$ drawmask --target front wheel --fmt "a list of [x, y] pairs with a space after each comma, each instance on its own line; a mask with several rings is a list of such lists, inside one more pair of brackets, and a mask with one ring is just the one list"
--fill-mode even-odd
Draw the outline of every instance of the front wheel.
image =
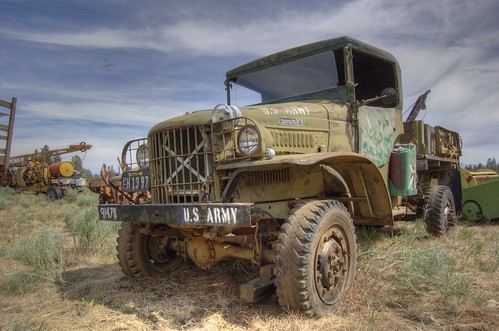
[[340, 302], [350, 291], [355, 277], [356, 267], [356, 246], [353, 222], [345, 206], [336, 201], [315, 201], [295, 207], [292, 211], [287, 221], [283, 226], [277, 242], [274, 247], [277, 253], [276, 262], [276, 292], [281, 306], [305, 313], [312, 316], [322, 316], [336, 310]]
[[157, 235], [147, 234], [142, 231], [140, 225], [132, 223], [122, 223], [119, 232], [117, 240], [117, 247], [119, 264], [123, 272], [130, 277], [148, 277], [164, 275], [173, 271], [179, 267], [183, 261], [182, 257], [177, 256], [176, 252], [169, 248], [170, 243], [173, 239], [164, 235]]
[[429, 190], [426, 202], [425, 220], [427, 232], [432, 235], [437, 236], [443, 236], [455, 228], [457, 222], [457, 218], [454, 199], [450, 188], [447, 186], [435, 186]]

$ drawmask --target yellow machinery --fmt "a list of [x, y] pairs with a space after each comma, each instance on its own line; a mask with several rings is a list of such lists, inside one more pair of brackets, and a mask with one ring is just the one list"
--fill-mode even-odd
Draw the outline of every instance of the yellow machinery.
[[25, 154], [11, 157], [9, 163], [9, 167], [21, 167], [33, 162], [44, 162], [44, 160], [50, 157], [79, 151], [84, 152], [92, 148], [92, 145], [82, 142], [79, 144], [70, 145], [66, 148], [51, 150], [46, 150], [41, 152], [30, 154]]
[[25, 191], [30, 191], [38, 193], [46, 193], [49, 199], [58, 199], [62, 197], [64, 190], [60, 188], [68, 185], [79, 186], [75, 184], [77, 179], [73, 178], [74, 170], [74, 165], [70, 162], [60, 162], [49, 165], [45, 162], [46, 158], [79, 151], [84, 152], [93, 146], [82, 141], [80, 144], [70, 145], [66, 148], [53, 150], [43, 150], [39, 153], [10, 156], [14, 122], [17, 102], [16, 98], [12, 98], [11, 103], [0, 99], [0, 186], [10, 186]]
[[39, 193], [45, 193], [50, 200], [60, 199], [64, 195], [66, 186], [74, 186], [74, 165], [70, 162], [66, 161], [54, 163], [49, 166], [44, 160], [49, 157], [80, 151], [85, 152], [93, 146], [83, 142], [79, 144], [70, 145], [66, 148], [53, 150], [46, 150], [39, 153], [19, 155], [10, 158], [9, 168], [8, 185], [24, 191], [29, 191]]

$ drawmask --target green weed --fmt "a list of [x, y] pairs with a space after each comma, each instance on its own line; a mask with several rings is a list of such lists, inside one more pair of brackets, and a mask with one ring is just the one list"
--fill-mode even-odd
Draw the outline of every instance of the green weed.
[[96, 207], [98, 204], [98, 195], [88, 190], [85, 191], [80, 193], [79, 193], [76, 199], [76, 202], [78, 206], [82, 207], [87, 206], [91, 206]]
[[459, 273], [459, 266], [456, 259], [447, 252], [445, 245], [441, 244], [433, 247], [422, 247], [404, 251], [400, 253], [398, 257], [401, 263], [401, 277], [405, 279], [411, 289], [416, 292], [438, 291], [448, 297], [455, 297], [461, 302], [465, 302], [471, 295], [472, 286], [471, 281]]
[[76, 202], [76, 201], [78, 197], [81, 193], [78, 191], [70, 188], [68, 189], [67, 189], [63, 199], [64, 202], [71, 203]]
[[65, 221], [68, 230], [72, 238], [77, 251], [83, 254], [106, 253], [106, 249], [110, 237], [114, 238], [118, 231], [119, 226], [119, 222], [103, 222], [99, 221], [96, 207], [94, 203], [93, 205], [72, 209], [72, 211], [66, 214]]
[[398, 236], [395, 237], [395, 241], [400, 243], [402, 242], [408, 244], [415, 244], [427, 239], [428, 235], [426, 230], [426, 226], [424, 221], [420, 219], [414, 222], [410, 223], [413, 226], [405, 226], [401, 227]]
[[12, 246], [5, 249], [6, 256], [25, 265], [27, 269], [23, 271], [17, 271], [7, 273], [12, 276], [21, 276], [21, 278], [29, 280], [44, 280], [53, 283], [58, 283], [63, 282], [63, 275], [65, 264], [64, 245], [64, 241], [62, 233], [59, 229], [52, 230], [46, 229], [42, 229], [40, 234], [36, 236], [31, 236], [23, 237]]
[[[409, 299], [417, 295], [433, 293], [439, 293], [447, 298], [452, 298], [463, 304], [474, 296], [470, 277], [466, 276], [463, 270], [464, 265], [460, 259], [458, 251], [462, 245], [458, 242], [459, 238], [454, 238], [448, 241], [431, 240], [426, 233], [424, 221], [417, 221], [410, 224], [397, 224], [393, 236], [387, 241], [383, 241], [383, 236], [388, 234], [381, 231], [361, 228], [357, 229], [358, 249], [358, 275], [362, 275], [362, 280], [368, 288], [372, 284], [384, 285], [390, 287], [400, 297]], [[479, 254], [483, 249], [482, 244], [476, 243], [468, 254]], [[469, 237], [469, 231], [464, 234]]]
[[8, 187], [0, 187], [0, 210], [5, 210], [7, 209], [16, 201], [15, 192], [14, 190]]
[[460, 229], [459, 227], [458, 237], [462, 239], [471, 239], [475, 235], [473, 229], [472, 229], [469, 227], [461, 227]]
[[76, 190], [78, 189], [68, 189], [63, 199], [62, 200], [63, 202], [72, 204], [75, 203], [79, 206], [96, 206], [98, 203], [98, 195], [86, 188]]
[[484, 242], [477, 240], [478, 241], [474, 241], [469, 245], [469, 249], [468, 252], [470, 256], [476, 257], [480, 255], [483, 252], [484, 248]]
[[49, 202], [44, 194], [37, 194], [29, 192], [23, 192], [19, 200], [20, 203], [23, 208], [41, 207], [45, 207], [46, 206], [50, 203], [56, 203], [54, 202]]

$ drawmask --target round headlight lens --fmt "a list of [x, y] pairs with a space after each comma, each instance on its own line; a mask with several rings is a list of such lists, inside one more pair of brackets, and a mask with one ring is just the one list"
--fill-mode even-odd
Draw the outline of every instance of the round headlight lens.
[[242, 128], [239, 134], [238, 141], [239, 148], [242, 154], [247, 155], [251, 155], [255, 153], [258, 149], [260, 141], [259, 131], [255, 127], [251, 126], [247, 126]]
[[136, 159], [138, 164], [141, 169], [145, 169], [148, 168], [149, 158], [149, 153], [148, 146], [144, 144], [142, 145], [140, 145], [137, 149], [136, 155]]

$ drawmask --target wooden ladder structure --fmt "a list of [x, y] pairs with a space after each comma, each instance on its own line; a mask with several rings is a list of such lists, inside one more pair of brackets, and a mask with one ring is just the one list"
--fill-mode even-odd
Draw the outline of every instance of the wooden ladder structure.
[[8, 102], [0, 99], [0, 186], [8, 185], [7, 178], [7, 174], [9, 167], [10, 154], [13, 132], [14, 121], [16, 109], [17, 99], [14, 97], [11, 102]]

